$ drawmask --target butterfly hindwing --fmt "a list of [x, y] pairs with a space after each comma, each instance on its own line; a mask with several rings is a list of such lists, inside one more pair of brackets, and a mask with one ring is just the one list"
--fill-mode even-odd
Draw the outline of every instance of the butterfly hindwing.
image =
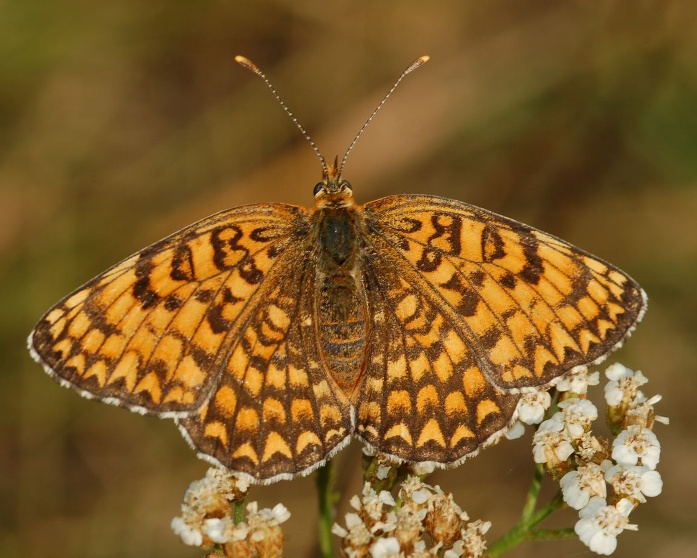
[[357, 398], [356, 427], [358, 436], [379, 451], [410, 462], [456, 463], [494, 441], [510, 424], [519, 396], [505, 393], [491, 384], [483, 374], [475, 354], [468, 345], [467, 338], [457, 316], [452, 312], [444, 311], [437, 296], [424, 287], [422, 278], [407, 268], [398, 268], [384, 252], [391, 249], [381, 239], [374, 239], [376, 251], [366, 262], [366, 281], [370, 292], [372, 324], [369, 354], [364, 378]]
[[199, 413], [178, 421], [182, 432], [203, 457], [233, 470], [267, 482], [306, 473], [315, 468], [348, 442], [352, 430], [349, 400], [335, 384], [320, 355], [314, 316], [316, 255], [311, 252], [304, 258], [296, 254], [283, 271], [266, 278], [271, 287], [263, 300], [248, 317], [246, 323], [229, 348], [227, 365], [210, 400]]

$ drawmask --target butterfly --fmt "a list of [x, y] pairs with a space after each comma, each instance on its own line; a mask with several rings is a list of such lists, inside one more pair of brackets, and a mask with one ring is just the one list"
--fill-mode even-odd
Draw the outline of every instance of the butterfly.
[[[326, 462], [355, 436], [373, 450], [405, 462], [453, 466], [498, 440], [515, 419], [518, 401], [525, 390], [552, 386], [565, 374], [600, 361], [629, 335], [646, 310], [647, 296], [634, 280], [614, 266], [558, 238], [508, 218], [459, 201], [428, 195], [393, 195], [357, 206], [351, 185], [341, 174], [344, 161], [328, 165], [313, 144], [323, 164], [323, 180], [314, 187], [314, 209], [278, 203], [249, 205], [222, 211], [187, 227], [121, 261], [61, 300], [42, 317], [28, 338], [30, 353], [55, 380], [85, 396], [141, 413], [175, 420], [182, 434], [202, 458], [256, 482], [268, 483], [309, 473]], [[406, 69], [370, 120], [404, 76], [427, 60], [424, 56]], [[268, 80], [249, 60], [238, 57], [241, 64]]]

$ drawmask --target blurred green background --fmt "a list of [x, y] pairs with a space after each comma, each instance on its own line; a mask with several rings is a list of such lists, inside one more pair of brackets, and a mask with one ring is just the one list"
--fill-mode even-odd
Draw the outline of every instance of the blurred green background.
[[[189, 482], [204, 475], [207, 466], [189, 450], [172, 423], [89, 402], [56, 385], [26, 353], [25, 337], [43, 312], [65, 294], [118, 260], [183, 226], [216, 211], [245, 203], [273, 201], [312, 205], [312, 188], [321, 175], [317, 158], [259, 80], [232, 62], [234, 53], [249, 55], [267, 74], [328, 159], [342, 152], [401, 70], [418, 55], [430, 54], [433, 60], [406, 80], [355, 148], [345, 172], [360, 203], [395, 193], [433, 193], [471, 202], [552, 232], [622, 267], [642, 284], [650, 296], [648, 316], [616, 358], [650, 377], [647, 394], [664, 394], [657, 410], [673, 421], [656, 429], [663, 446], [664, 493], [633, 513], [640, 532], [622, 534], [616, 556], [661, 558], [697, 555], [696, 405], [697, 304], [697, 3], [647, 1], [358, 1], [88, 1], [6, 0], [0, 5], [0, 557], [196, 557], [204, 552], [183, 546], [168, 528]], [[474, 517], [493, 520], [492, 540], [516, 520], [532, 469], [528, 436], [500, 444], [459, 468], [432, 477]], [[315, 556], [313, 481], [312, 477], [257, 489], [252, 493], [264, 506], [283, 501], [294, 515], [286, 525], [286, 556]], [[589, 555], [578, 541], [524, 544], [510, 557]], [[355, 443], [338, 458], [340, 488], [349, 495], [360, 490], [360, 457]], [[557, 524], [572, 525], [575, 516], [568, 512]]]

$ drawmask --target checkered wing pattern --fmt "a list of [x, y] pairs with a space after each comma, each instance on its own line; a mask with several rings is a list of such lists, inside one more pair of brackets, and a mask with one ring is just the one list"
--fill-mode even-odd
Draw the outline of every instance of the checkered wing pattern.
[[497, 439], [511, 421], [521, 389], [549, 385], [575, 367], [597, 362], [623, 342], [642, 315], [647, 301], [641, 288], [622, 271], [559, 239], [512, 220], [457, 201], [428, 196], [392, 196], [366, 204], [366, 274], [372, 308], [372, 335], [368, 368], [357, 401], [357, 433], [376, 449], [413, 462], [456, 463]]

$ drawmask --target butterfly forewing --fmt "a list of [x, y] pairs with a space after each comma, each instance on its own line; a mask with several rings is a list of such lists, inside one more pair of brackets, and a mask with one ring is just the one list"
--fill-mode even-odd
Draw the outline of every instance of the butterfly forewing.
[[281, 258], [299, 250], [295, 237], [307, 229], [308, 211], [294, 206], [272, 204], [242, 207], [222, 212], [198, 222], [139, 252], [93, 279], [49, 310], [36, 326], [30, 338], [30, 348], [49, 374], [84, 395], [144, 412], [168, 416], [184, 415], [200, 408], [206, 400], [225, 366], [228, 348], [243, 326], [245, 316], [261, 303], [269, 285], [263, 281]]
[[620, 344], [644, 313], [646, 301], [644, 293], [632, 279], [616, 268], [563, 241], [520, 223], [463, 203], [436, 196], [390, 196], [365, 205], [365, 215], [369, 241], [379, 247], [380, 255], [396, 268], [420, 276], [420, 289], [452, 320], [487, 379], [504, 390], [513, 391], [526, 387], [547, 385], [571, 369], [597, 361]]

